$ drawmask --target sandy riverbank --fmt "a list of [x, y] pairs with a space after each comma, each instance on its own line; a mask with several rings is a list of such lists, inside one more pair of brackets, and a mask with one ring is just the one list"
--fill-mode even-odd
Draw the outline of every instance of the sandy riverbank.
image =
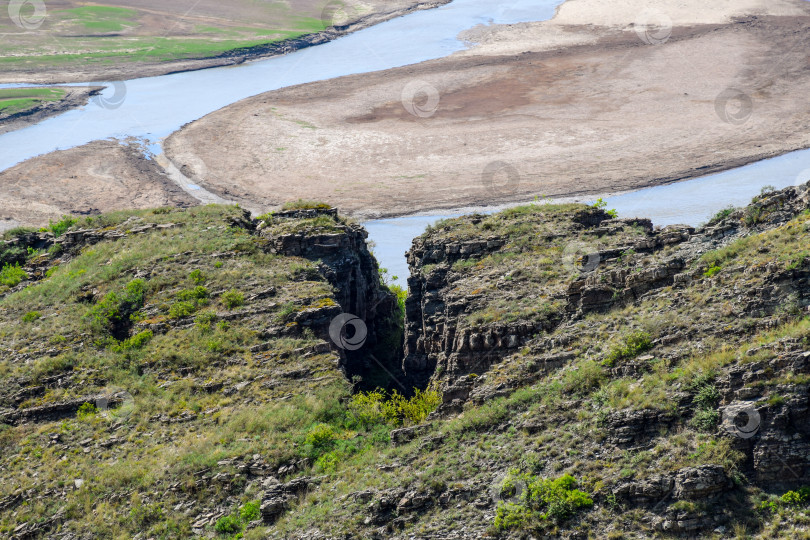
[[[699, 176], [810, 146], [810, 107], [803, 98], [810, 89], [810, 73], [804, 44], [810, 25], [806, 2], [746, 2], [741, 6], [723, 2], [718, 9], [683, 7], [684, 2], [662, 1], [636, 2], [622, 10], [611, 10], [602, 0], [571, 0], [547, 23], [475, 29], [482, 47], [443, 59], [367, 75], [353, 76], [272, 92], [234, 104], [189, 125], [168, 139], [166, 153], [181, 168], [192, 169], [195, 181], [220, 196], [265, 208], [298, 197], [323, 199], [363, 218], [473, 205], [488, 205], [540, 196], [567, 196], [627, 190]], [[642, 5], [660, 14], [646, 29], [634, 23]], [[601, 24], [574, 24], [588, 18]], [[549, 38], [554, 32], [562, 36], [557, 43]]]

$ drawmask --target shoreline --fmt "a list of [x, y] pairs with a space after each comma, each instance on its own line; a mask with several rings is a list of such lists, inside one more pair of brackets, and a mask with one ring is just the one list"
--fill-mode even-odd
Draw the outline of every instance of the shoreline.
[[0, 75], [0, 84], [54, 85], [84, 83], [91, 81], [106, 81], [110, 82], [161, 76], [242, 64], [271, 58], [329, 42], [362, 30], [417, 11], [437, 8], [452, 2], [452, 0], [427, 0], [408, 7], [385, 12], [371, 13], [346, 26], [331, 27], [322, 31], [251, 47], [233, 49], [212, 57], [183, 59], [153, 64], [144, 64], [131, 69], [123, 68], [110, 68], [77, 75], [67, 73], [60, 75], [45, 74], [11, 73]]

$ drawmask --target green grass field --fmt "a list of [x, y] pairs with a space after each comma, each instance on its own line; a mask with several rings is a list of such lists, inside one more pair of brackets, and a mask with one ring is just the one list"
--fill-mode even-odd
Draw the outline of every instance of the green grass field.
[[55, 88], [13, 88], [11, 89], [0, 89], [0, 115], [4, 116], [26, 111], [44, 102], [58, 101], [64, 98], [67, 90]]
[[[0, 42], [0, 70], [9, 75], [25, 73], [41, 76], [60, 72], [59, 80], [70, 80], [74, 69], [85, 71], [100, 71], [121, 65], [134, 67], [140, 63], [157, 63], [188, 59], [202, 59], [218, 56], [229, 51], [269, 44], [321, 31], [328, 25], [322, 19], [322, 11], [327, 2], [319, 0], [299, 0], [289, 3], [259, 3], [241, 0], [222, 6], [212, 0], [202, 0], [190, 12], [177, 6], [142, 1], [135, 8], [125, 2], [107, 2], [108, 5], [84, 6], [72, 1], [50, 2], [45, 17], [33, 20], [34, 28], [24, 28], [9, 17], [0, 18], [0, 33], [5, 36]], [[32, 23], [31, 14], [27, 14], [28, 25]]]

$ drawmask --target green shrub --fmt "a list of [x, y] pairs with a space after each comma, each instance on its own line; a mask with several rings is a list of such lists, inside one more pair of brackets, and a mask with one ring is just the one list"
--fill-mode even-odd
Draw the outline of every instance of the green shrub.
[[193, 302], [185, 301], [180, 301], [175, 303], [170, 307], [169, 312], [169, 317], [173, 319], [177, 319], [187, 317], [191, 315], [196, 311], [197, 307]]
[[48, 231], [52, 232], [55, 237], [59, 237], [71, 227], [77, 223], [79, 223], [77, 219], [70, 216], [63, 216], [59, 221], [55, 222], [50, 219], [49, 224], [46, 228], [41, 229], [44, 231]]
[[314, 426], [306, 435], [304, 443], [307, 449], [307, 453], [313, 458], [321, 455], [332, 448], [335, 442], [338, 438], [338, 434], [327, 424], [321, 423]]
[[[598, 209], [604, 209], [607, 207], [607, 203], [601, 198], [598, 198], [596, 202], [591, 206]], [[618, 212], [614, 209], [604, 211], [612, 218], [618, 218]]]
[[230, 515], [226, 515], [217, 520], [214, 526], [215, 531], [221, 534], [235, 534], [240, 532], [243, 530], [243, 526], [238, 517]]
[[98, 413], [97, 407], [91, 403], [87, 402], [82, 404], [77, 411], [77, 416], [79, 420], [85, 420], [94, 416]]
[[33, 322], [41, 318], [42, 316], [41, 312], [36, 311], [32, 311], [27, 313], [22, 317], [22, 321], [28, 323]]
[[593, 390], [599, 388], [606, 377], [602, 367], [595, 362], [590, 360], [581, 362], [572, 369], [566, 372], [563, 379], [564, 388], [566, 392], [571, 392], [580, 395], [587, 395]]
[[144, 305], [146, 286], [145, 280], [137, 279], [128, 283], [120, 293], [112, 292], [108, 294], [85, 314], [85, 319], [90, 321], [91, 325], [97, 332], [106, 333], [114, 332], [119, 327], [130, 319], [132, 315]]
[[153, 337], [153, 332], [150, 330], [145, 330], [123, 341], [113, 344], [111, 348], [114, 352], [123, 352], [125, 351], [142, 349]]
[[689, 423], [693, 427], [699, 430], [708, 432], [713, 430], [719, 420], [719, 412], [715, 410], [705, 409], [697, 410]]
[[153, 503], [148, 505], [136, 504], [130, 511], [130, 518], [135, 526], [140, 529], [143, 529], [164, 519], [164, 511], [158, 503]]
[[520, 504], [499, 502], [496, 511], [494, 523], [495, 528], [502, 531], [516, 529], [520, 529], [527, 525], [531, 519], [532, 515], [531, 510]]
[[710, 409], [716, 407], [717, 404], [721, 396], [719, 392], [713, 384], [704, 384], [699, 388], [697, 394], [693, 397], [693, 402], [698, 409]]
[[202, 285], [207, 279], [206, 275], [200, 270], [199, 269], [192, 271], [189, 275], [189, 279], [197, 285]]
[[213, 324], [216, 320], [216, 315], [211, 312], [202, 313], [195, 318], [195, 323], [200, 332], [207, 333], [211, 331]]
[[28, 277], [27, 273], [20, 267], [19, 263], [12, 264], [5, 264], [0, 272], [0, 285], [4, 285], [8, 287], [14, 287]]
[[736, 209], [733, 206], [729, 206], [717, 212], [709, 221], [708, 224], [713, 225], [721, 221], [731, 215]]
[[350, 414], [357, 424], [368, 427], [383, 423], [399, 424], [403, 423], [416, 424], [420, 423], [441, 404], [441, 394], [437, 391], [415, 389], [415, 393], [411, 398], [407, 398], [395, 390], [389, 398], [380, 390], [361, 392], [353, 395], [349, 404]]
[[520, 480], [526, 483], [526, 490], [520, 495], [521, 499], [520, 503], [500, 503], [496, 511], [495, 528], [501, 530], [526, 528], [531, 526], [534, 521], [540, 522], [550, 520], [560, 523], [572, 517], [581, 509], [593, 506], [593, 499], [586, 493], [577, 489], [577, 481], [573, 476], [566, 474], [556, 479], [547, 479], [528, 474], [522, 474], [513, 470], [504, 482], [504, 486]]
[[257, 520], [260, 516], [260, 503], [259, 499], [245, 503], [241, 508], [239, 514], [240, 519], [244, 522], [247, 523]]
[[407, 290], [395, 284], [388, 287], [396, 295], [399, 311], [401, 316], [404, 317], [405, 313], [405, 301], [407, 297]]
[[799, 507], [807, 505], [810, 501], [810, 487], [804, 486], [795, 491], [792, 490], [787, 492], [780, 497], [780, 501], [784, 504], [790, 506]]
[[244, 305], [245, 301], [244, 295], [240, 292], [234, 290], [230, 290], [222, 294], [221, 299], [224, 306], [228, 309], [233, 309], [240, 306]]
[[721, 270], [721, 266], [713, 265], [704, 272], [703, 274], [706, 278], [710, 278], [717, 274]]
[[176, 294], [176, 299], [182, 301], [192, 301], [197, 303], [201, 300], [206, 300], [209, 295], [207, 288], [203, 286], [198, 286], [193, 289], [189, 290], [182, 290]]
[[652, 344], [651, 337], [646, 332], [638, 331], [631, 334], [624, 338], [624, 343], [612, 349], [604, 362], [605, 365], [612, 367], [619, 360], [632, 358], [652, 348]]

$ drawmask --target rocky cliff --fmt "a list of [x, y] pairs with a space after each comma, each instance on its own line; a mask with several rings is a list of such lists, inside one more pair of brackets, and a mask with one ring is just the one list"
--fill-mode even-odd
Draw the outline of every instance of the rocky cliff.
[[412, 270], [404, 317], [366, 248], [363, 228], [316, 204], [253, 219], [235, 206], [129, 212], [55, 224], [46, 232], [12, 231], [0, 248], [0, 378], [0, 535], [19, 538], [374, 538], [495, 538], [804, 537], [810, 520], [810, 190], [804, 186], [761, 194], [746, 208], [724, 210], [703, 227], [657, 227], [645, 218], [618, 219], [602, 207], [538, 204], [440, 222], [414, 241], [408, 257]]

